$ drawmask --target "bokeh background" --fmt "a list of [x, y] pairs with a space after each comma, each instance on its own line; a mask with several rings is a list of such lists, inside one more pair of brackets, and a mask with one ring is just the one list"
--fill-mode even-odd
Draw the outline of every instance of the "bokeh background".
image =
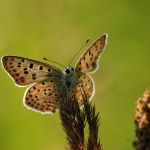
[[[134, 127], [134, 115], [136, 99], [141, 96], [145, 90], [150, 89], [150, 42], [149, 38], [150, 32], [150, 18], [149, 1], [121, 0], [112, 1], [104, 0], [59, 0], [55, 1], [45, 0], [0, 0], [0, 56], [7, 55], [15, 55], [40, 60], [45, 57], [63, 64], [67, 66], [70, 60], [89, 37], [91, 39], [87, 46], [86, 46], [74, 61], [74, 65], [78, 58], [98, 37], [104, 33], [108, 33], [109, 37], [107, 46], [100, 61], [101, 67], [96, 73], [92, 75], [96, 85], [96, 92], [92, 103], [96, 105], [97, 112], [100, 112], [101, 120], [100, 130], [99, 134], [101, 142], [105, 150], [133, 150], [132, 143], [135, 138]], [[0, 66], [0, 150], [65, 150], [66, 146], [65, 135], [61, 126], [58, 114], [50, 115], [43, 115], [31, 111], [25, 108], [22, 104], [22, 98], [26, 88], [17, 88]]]

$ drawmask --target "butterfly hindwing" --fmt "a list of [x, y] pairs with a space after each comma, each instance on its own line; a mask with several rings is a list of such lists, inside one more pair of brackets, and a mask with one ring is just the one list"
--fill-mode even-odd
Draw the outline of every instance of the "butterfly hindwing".
[[56, 73], [58, 77], [61, 76], [63, 76], [63, 74], [60, 70], [53, 66], [48, 64], [33, 60], [21, 57], [15, 56], [5, 56], [3, 57], [2, 58], [2, 64], [4, 68], [11, 77], [15, 82], [17, 85], [22, 86], [31, 85], [29, 84], [35, 83], [39, 81], [45, 80], [46, 78], [50, 78], [56, 75]]
[[[93, 95], [94, 95], [95, 89], [94, 84], [92, 80], [89, 76], [84, 73], [78, 73], [77, 76], [77, 83], [74, 90], [74, 94], [75, 98], [78, 102], [81, 107], [84, 103], [84, 99], [86, 99], [90, 101], [91, 100]], [[84, 97], [85, 96], [87, 97]]]
[[24, 105], [28, 108], [33, 110], [36, 111], [43, 113], [54, 113], [58, 108], [58, 102], [60, 99], [61, 92], [60, 91], [58, 87], [54, 82], [48, 81], [44, 80], [46, 81], [39, 82], [33, 85], [26, 90], [24, 97]]
[[98, 60], [102, 53], [106, 43], [107, 35], [108, 34], [105, 34], [102, 36], [95, 42], [94, 43], [83, 55], [79, 60], [76, 66], [76, 69], [75, 69], [78, 73], [78, 71], [86, 73], [87, 72], [92, 72], [96, 70], [97, 68], [97, 64]]

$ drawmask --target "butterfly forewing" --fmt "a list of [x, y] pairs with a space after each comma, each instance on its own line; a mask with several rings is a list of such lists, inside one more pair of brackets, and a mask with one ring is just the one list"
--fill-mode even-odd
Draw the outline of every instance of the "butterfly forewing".
[[97, 63], [99, 58], [102, 53], [106, 43], [107, 35], [108, 34], [105, 34], [99, 38], [91, 47], [87, 50], [79, 60], [76, 66], [76, 69], [75, 69], [78, 73], [78, 71], [83, 72], [92, 72], [96, 70], [97, 68]]
[[15, 56], [5, 56], [3, 57], [2, 58], [2, 64], [4, 68], [13, 79], [17, 85], [24, 86], [44, 80], [48, 78], [58, 77], [59, 79], [59, 76], [63, 77], [63, 73], [58, 69], [53, 66], [52, 66], [48, 64], [33, 60], [21, 57]]

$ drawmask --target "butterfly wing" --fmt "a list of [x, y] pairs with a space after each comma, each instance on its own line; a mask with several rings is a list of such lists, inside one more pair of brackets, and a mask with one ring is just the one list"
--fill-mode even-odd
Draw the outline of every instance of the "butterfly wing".
[[52, 78], [56, 77], [60, 78], [64, 75], [63, 74], [60, 70], [55, 67], [51, 65], [34, 60], [29, 59], [21, 57], [15, 56], [5, 56], [1, 59], [3, 67], [10, 76], [14, 81], [16, 84], [17, 85], [22, 86], [26, 86], [31, 84], [34, 83], [44, 80], [48, 78]]
[[94, 94], [95, 90], [94, 84], [92, 79], [87, 75], [84, 73], [80, 73], [82, 72], [78, 73], [77, 78], [77, 83], [76, 85], [73, 93], [74, 93], [75, 98], [78, 102], [81, 107], [84, 103], [85, 98], [86, 99], [90, 101], [92, 98]]
[[[75, 97], [81, 107], [84, 103], [85, 98], [86, 99], [90, 101], [91, 100], [93, 95], [94, 95], [95, 89], [93, 80], [85, 73], [90, 72], [96, 71], [97, 67], [98, 67], [97, 62], [98, 64], [98, 60], [101, 55], [106, 44], [107, 36], [107, 34], [105, 34], [99, 38], [83, 55], [79, 60], [77, 64], [75, 69], [77, 76], [77, 83], [75, 87], [75, 92], [74, 90]], [[85, 96], [87, 97], [84, 97]]]
[[97, 64], [98, 60], [101, 55], [106, 44], [107, 36], [107, 34], [105, 34], [102, 36], [95, 42], [94, 43], [83, 55], [79, 60], [76, 66], [76, 72], [84, 72], [84, 73], [88, 72], [92, 72], [96, 70], [98, 65]]
[[24, 105], [28, 108], [38, 112], [45, 113], [53, 113], [57, 110], [58, 104], [58, 102], [60, 99], [61, 92], [58, 87], [54, 82], [45, 80], [45, 81], [40, 82], [33, 85], [27, 89], [24, 95]]

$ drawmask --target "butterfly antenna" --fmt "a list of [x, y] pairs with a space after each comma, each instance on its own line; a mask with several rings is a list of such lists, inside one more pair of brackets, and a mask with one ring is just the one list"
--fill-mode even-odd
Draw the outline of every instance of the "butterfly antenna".
[[65, 66], [57, 62], [50, 60], [46, 58], [43, 58], [43, 60], [45, 60], [59, 65], [63, 67], [63, 68], [67, 68]]
[[89, 38], [85, 43], [77, 52], [72, 58], [69, 64], [69, 66], [70, 66], [75, 57], [79, 54], [79, 53], [86, 45], [89, 41]]

